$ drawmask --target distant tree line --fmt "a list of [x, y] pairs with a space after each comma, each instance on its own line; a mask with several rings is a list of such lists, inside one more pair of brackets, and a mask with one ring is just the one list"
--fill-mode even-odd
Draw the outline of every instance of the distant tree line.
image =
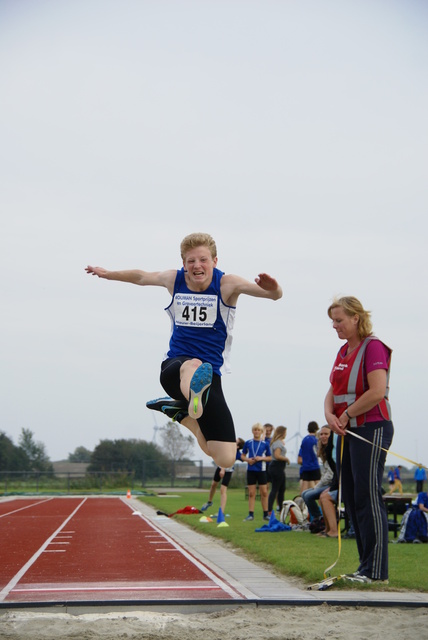
[[17, 446], [13, 442], [4, 432], [0, 432], [0, 471], [45, 472], [52, 472], [53, 468], [46, 451], [44, 443], [34, 441], [34, 434], [28, 429], [22, 428]]
[[147, 461], [150, 461], [150, 470], [153, 475], [159, 475], [159, 473], [168, 461], [168, 459], [157, 445], [142, 440], [130, 439], [121, 439], [117, 440], [102, 440], [96, 447], [91, 455], [87, 472], [133, 472], [138, 477], [142, 477], [146, 471]]
[[[68, 455], [68, 462], [83, 462], [88, 464], [88, 472], [132, 472], [138, 477], [144, 477], [148, 474], [155, 476], [160, 476], [170, 468], [171, 464], [180, 461], [190, 461], [189, 457], [192, 453], [194, 444], [193, 436], [183, 434], [178, 425], [170, 421], [164, 426], [159, 428], [160, 444], [134, 439], [101, 440], [92, 452], [81, 445]], [[35, 441], [33, 433], [27, 429], [22, 429], [18, 446], [4, 433], [0, 431], [0, 471], [27, 472], [53, 472], [53, 467], [46, 453], [45, 444]]]
[[[88, 472], [134, 472], [137, 477], [143, 477], [148, 474], [155, 476], [159, 476], [163, 474], [172, 462], [188, 460], [193, 448], [193, 438], [189, 435], [184, 435], [176, 423], [170, 422], [159, 429], [160, 445], [142, 440], [133, 439], [101, 440], [89, 457]], [[78, 455], [76, 449], [74, 456]]]

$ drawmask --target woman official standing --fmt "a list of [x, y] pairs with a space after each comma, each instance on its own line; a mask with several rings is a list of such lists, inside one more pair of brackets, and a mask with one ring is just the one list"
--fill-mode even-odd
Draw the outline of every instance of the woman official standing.
[[[387, 513], [381, 491], [386, 455], [393, 439], [393, 426], [388, 398], [391, 349], [373, 335], [370, 314], [355, 297], [344, 297], [334, 300], [327, 311], [339, 338], [347, 341], [338, 352], [330, 377], [331, 385], [325, 400], [325, 417], [332, 430], [343, 438], [343, 453], [340, 465], [343, 499], [355, 528], [360, 564], [354, 575], [359, 582], [388, 581], [388, 530]], [[337, 446], [339, 464], [342, 446], [339, 438]], [[369, 443], [351, 435], [351, 432], [361, 436]]]

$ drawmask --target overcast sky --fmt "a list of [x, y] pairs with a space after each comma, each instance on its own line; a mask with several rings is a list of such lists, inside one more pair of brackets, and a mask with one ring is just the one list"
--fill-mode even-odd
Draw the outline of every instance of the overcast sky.
[[[334, 294], [356, 295], [372, 313], [375, 333], [393, 349], [390, 397], [396, 434], [392, 451], [428, 466], [427, 369], [427, 294], [428, 2], [415, 0], [0, 0], [0, 188], [1, 333], [0, 428], [17, 444], [21, 428], [31, 429], [52, 460], [64, 459], [80, 445], [92, 450], [102, 439], [139, 438], [151, 441], [165, 419], [144, 408], [147, 400], [163, 395], [159, 382], [159, 366], [167, 347], [170, 325], [164, 309], [170, 302], [168, 291], [100, 280], [84, 273], [85, 265], [156, 270], [181, 267], [179, 243], [189, 232], [206, 231], [216, 238], [220, 269], [252, 279], [264, 270], [278, 279], [285, 293], [279, 302], [242, 297], [238, 303], [232, 354], [232, 374], [224, 378], [224, 387], [239, 437], [250, 438], [251, 426], [258, 421], [288, 426], [290, 458], [295, 461], [297, 434], [304, 435], [310, 419], [324, 424], [323, 406], [330, 370], [340, 344], [326, 312]], [[195, 445], [194, 459], [202, 458]]]

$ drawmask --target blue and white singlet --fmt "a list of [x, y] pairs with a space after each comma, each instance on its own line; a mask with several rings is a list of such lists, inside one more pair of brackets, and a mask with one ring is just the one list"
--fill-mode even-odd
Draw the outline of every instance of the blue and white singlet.
[[183, 356], [198, 358], [204, 362], [209, 362], [213, 367], [213, 371], [219, 375], [230, 372], [230, 364], [229, 360], [232, 341], [232, 332], [236, 307], [227, 306], [221, 298], [220, 282], [224, 272], [214, 268], [212, 282], [206, 290], [202, 292], [191, 291], [186, 285], [184, 268], [178, 270], [174, 286], [173, 298], [169, 306], [165, 309], [171, 320], [171, 334], [168, 351], [165, 358], [173, 358]]

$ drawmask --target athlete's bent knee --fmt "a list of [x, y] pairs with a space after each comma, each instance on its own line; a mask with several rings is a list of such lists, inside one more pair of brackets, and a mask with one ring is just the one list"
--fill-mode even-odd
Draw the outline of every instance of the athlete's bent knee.
[[202, 363], [202, 361], [198, 359], [194, 358], [190, 360], [186, 360], [181, 366], [180, 369], [181, 373], [183, 373], [187, 370], [196, 370]]
[[236, 460], [236, 442], [231, 442], [209, 441], [207, 444], [207, 448], [211, 456], [216, 464], [220, 467], [225, 468], [229, 468], [233, 466]]

